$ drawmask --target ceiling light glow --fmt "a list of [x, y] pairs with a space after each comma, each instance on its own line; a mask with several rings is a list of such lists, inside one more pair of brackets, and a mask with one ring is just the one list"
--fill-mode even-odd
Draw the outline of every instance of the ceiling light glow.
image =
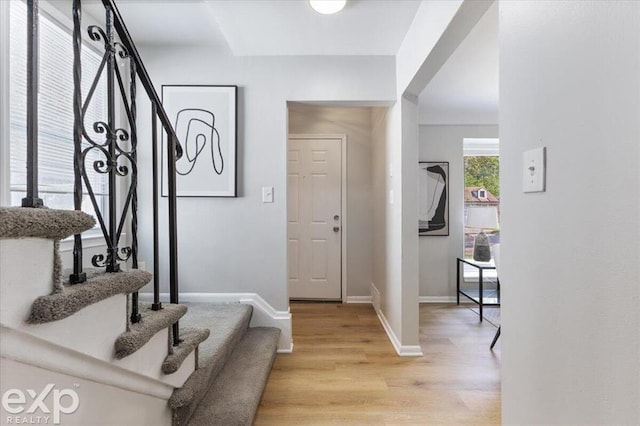
[[309, 0], [309, 3], [312, 8], [319, 13], [324, 14], [333, 14], [338, 12], [343, 9], [346, 3], [346, 0]]

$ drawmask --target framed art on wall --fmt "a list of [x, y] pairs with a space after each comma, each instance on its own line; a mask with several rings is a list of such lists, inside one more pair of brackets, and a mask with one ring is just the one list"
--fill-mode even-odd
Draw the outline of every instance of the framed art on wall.
[[[177, 197], [236, 197], [237, 159], [237, 86], [162, 85], [162, 102], [170, 121], [183, 148], [183, 156], [176, 161], [177, 177], [176, 181]], [[167, 163], [167, 135], [163, 133], [161, 154], [162, 174], [162, 196], [168, 196]]]
[[449, 236], [449, 162], [419, 162], [418, 179], [418, 187], [419, 193], [418, 206], [419, 210], [418, 217], [419, 236]]

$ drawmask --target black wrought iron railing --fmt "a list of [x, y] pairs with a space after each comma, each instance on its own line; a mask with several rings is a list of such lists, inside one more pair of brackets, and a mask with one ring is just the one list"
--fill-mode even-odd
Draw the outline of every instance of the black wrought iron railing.
[[[74, 208], [82, 211], [84, 195], [88, 195], [106, 246], [106, 252], [92, 256], [91, 262], [94, 267], [104, 268], [107, 273], [119, 272], [121, 262], [130, 262], [131, 269], [138, 269], [138, 159], [139, 141], [150, 141], [151, 145], [143, 148], [151, 150], [153, 189], [153, 228], [154, 292], [152, 309], [161, 310], [160, 293], [159, 243], [160, 237], [158, 182], [158, 120], [167, 138], [168, 197], [169, 283], [170, 303], [178, 303], [177, 223], [176, 218], [176, 161], [182, 154], [182, 148], [134, 43], [113, 0], [102, 0], [105, 13], [104, 27], [93, 25], [83, 29], [81, 0], [73, 0], [73, 74], [74, 88], [73, 101], [74, 123]], [[38, 197], [37, 155], [38, 107], [37, 100], [38, 78], [38, 0], [27, 0], [28, 16], [28, 99], [27, 195], [22, 202], [23, 207], [40, 207], [43, 203]], [[83, 31], [99, 46], [102, 57], [87, 94], [82, 93], [82, 61]], [[138, 83], [143, 87], [151, 103], [152, 129], [150, 137], [142, 138], [138, 135], [136, 90]], [[106, 81], [106, 117], [100, 121], [85, 123], [87, 112], [101, 81]], [[70, 277], [71, 284], [80, 284], [87, 279], [83, 266], [82, 236], [74, 235], [73, 271]], [[92, 174], [103, 176], [108, 195], [105, 203], [98, 200], [104, 188], [97, 192]], [[131, 323], [140, 321], [138, 294], [134, 293], [131, 302]], [[173, 327], [173, 343], [179, 343], [179, 331], [177, 322]], [[125, 124], [121, 127], [118, 113], [121, 108], [126, 116]], [[124, 241], [125, 230], [128, 226], [129, 241]], [[122, 63], [128, 64], [128, 75], [124, 72]]]
[[27, 109], [33, 113], [27, 114], [26, 133], [27, 131], [27, 169], [26, 196], [22, 200], [22, 207], [39, 207], [43, 206], [43, 200], [39, 198], [38, 193], [38, 104], [39, 66], [39, 9], [37, 0], [27, 0], [28, 13], [27, 14]]

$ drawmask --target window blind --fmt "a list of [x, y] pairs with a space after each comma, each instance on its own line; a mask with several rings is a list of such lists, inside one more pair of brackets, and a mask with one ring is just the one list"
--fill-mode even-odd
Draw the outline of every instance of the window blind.
[[499, 156], [499, 139], [493, 138], [463, 138], [463, 156]]
[[[74, 145], [73, 136], [73, 50], [71, 30], [40, 11], [40, 66], [38, 128], [39, 126], [38, 151], [39, 194], [49, 208], [73, 209], [73, 183], [74, 179], [73, 158]], [[12, 205], [19, 205], [26, 190], [26, 110], [27, 14], [26, 5], [20, 1], [11, 2], [10, 45], [10, 166]], [[106, 120], [106, 83], [102, 77], [85, 116], [88, 133], [97, 141], [102, 141], [104, 137], [96, 135], [91, 128], [95, 121]], [[82, 49], [82, 94], [86, 97], [102, 59], [100, 54], [85, 43]], [[106, 192], [106, 175], [94, 172], [92, 163], [102, 155], [93, 151], [86, 159], [87, 171], [95, 193], [103, 196]], [[85, 198], [82, 209], [92, 214], [91, 203]]]

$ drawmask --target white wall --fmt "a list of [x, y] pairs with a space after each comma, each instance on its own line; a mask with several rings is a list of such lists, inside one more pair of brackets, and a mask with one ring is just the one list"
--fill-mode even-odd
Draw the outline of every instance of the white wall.
[[[125, 425], [129, 424], [152, 425], [170, 425], [172, 414], [166, 399], [110, 385], [41, 368], [3, 357], [0, 366], [0, 375], [2, 379], [0, 386], [0, 394], [4, 395], [10, 389], [17, 389], [27, 395], [23, 413], [13, 414], [4, 410], [4, 406], [0, 405], [1, 424], [54, 424], [56, 406], [54, 402], [56, 392], [60, 392], [60, 403], [59, 424], [72, 426], [96, 425]], [[40, 395], [48, 384], [54, 384], [53, 390], [42, 400], [42, 405], [35, 405], [33, 413], [28, 411], [36, 399], [31, 397], [28, 393], [30, 389]], [[65, 392], [75, 392], [78, 402], [77, 409], [73, 410], [73, 398]], [[11, 407], [18, 408], [22, 406], [18, 404]], [[43, 411], [44, 406], [49, 412]]]
[[372, 233], [373, 219], [371, 213], [372, 208], [371, 143], [372, 124], [371, 119], [371, 108], [355, 107], [335, 107], [313, 106], [289, 103], [289, 134], [347, 134], [347, 215], [346, 219], [347, 229], [347, 296], [369, 296], [372, 266]]
[[421, 2], [413, 21], [397, 54], [397, 80], [399, 92], [404, 92], [422, 67], [452, 20], [459, 11], [464, 0], [430, 0]]
[[417, 228], [417, 167], [408, 167], [408, 163], [415, 164], [418, 153], [417, 146], [417, 106], [415, 99], [403, 98], [388, 109], [373, 110], [374, 134], [373, 172], [374, 176], [374, 254], [373, 289], [374, 302], [379, 298], [378, 314], [397, 352], [404, 356], [422, 355], [418, 342], [418, 251]]
[[[640, 167], [640, 2], [500, 2], [500, 120], [502, 219], [502, 376], [503, 423], [509, 424], [640, 424]], [[547, 192], [524, 195], [521, 188], [523, 151], [540, 146], [547, 146]]]
[[[405, 241], [404, 213], [411, 215], [411, 209], [403, 210], [406, 196], [411, 196], [411, 183], [403, 175], [403, 152], [405, 148], [404, 131], [410, 132], [411, 124], [402, 118], [411, 113], [411, 108], [404, 105], [407, 100], [403, 99], [388, 109], [378, 109], [373, 112], [374, 128], [374, 152], [373, 157], [374, 191], [374, 251], [373, 292], [374, 303], [387, 333], [397, 352], [401, 355], [413, 356], [421, 354], [418, 344], [418, 305], [417, 264], [413, 262], [413, 253], [405, 251], [405, 245], [410, 245], [414, 238], [416, 243], [415, 252], [417, 261], [417, 234]], [[413, 158], [417, 158], [417, 137], [416, 140], [416, 152]], [[415, 265], [415, 274], [410, 270]], [[415, 293], [412, 299], [406, 297]], [[415, 212], [417, 225], [417, 205]], [[417, 188], [417, 176], [414, 184]], [[404, 188], [408, 183], [409, 189]], [[417, 120], [415, 126], [417, 134]]]
[[[374, 190], [372, 204], [373, 229], [372, 236], [373, 257], [372, 278], [371, 284], [376, 288], [371, 292], [376, 296], [387, 293], [387, 261], [388, 257], [387, 236], [389, 228], [387, 224], [388, 208], [388, 197], [391, 179], [388, 168], [387, 154], [388, 146], [386, 142], [388, 108], [372, 108], [372, 182]], [[380, 309], [381, 300], [375, 296], [373, 301], [376, 309]]]
[[[403, 99], [390, 108], [376, 108], [372, 111], [373, 133], [372, 137], [373, 147], [372, 169], [374, 190], [373, 203], [373, 254], [372, 293], [373, 304], [397, 353], [404, 356], [422, 355], [418, 342], [418, 296], [417, 273], [417, 232], [405, 239], [407, 231], [412, 232], [405, 225], [403, 213], [404, 196], [411, 197], [411, 190], [405, 192], [404, 183], [402, 157], [404, 130], [408, 133], [417, 128], [416, 121], [402, 120], [404, 103], [412, 103]], [[405, 258], [404, 244], [410, 245], [413, 240], [416, 244], [414, 253], [409, 252]], [[410, 114], [412, 109], [410, 104], [404, 110], [404, 114]], [[417, 225], [417, 205], [415, 211]], [[417, 187], [417, 176], [414, 185]], [[412, 210], [404, 210], [410, 214]]]
[[[206, 198], [179, 198], [178, 203], [179, 262], [180, 290], [187, 292], [256, 292], [277, 310], [286, 310], [288, 306], [286, 267], [286, 179], [287, 101], [360, 101], [365, 103], [390, 102], [395, 98], [394, 57], [239, 57], [217, 56], [206, 48], [192, 48], [159, 49], [143, 48], [141, 53], [158, 91], [162, 84], [233, 84], [239, 86], [238, 199]], [[141, 162], [140, 195], [150, 194], [150, 154], [141, 149], [139, 156]], [[151, 221], [146, 221], [140, 225], [140, 240], [147, 267], [151, 269]], [[261, 199], [261, 186], [274, 186], [275, 200], [274, 204], [262, 204]], [[141, 104], [139, 111], [141, 135], [150, 127], [146, 106]], [[140, 200], [141, 217], [150, 217], [150, 197]], [[166, 258], [163, 251], [162, 264], [166, 271]], [[164, 210], [166, 198], [161, 201]]]
[[418, 220], [418, 169], [415, 161], [418, 156], [418, 113], [417, 96], [409, 95], [403, 95], [400, 102], [402, 123], [401, 130], [401, 188], [399, 192], [401, 205], [401, 267], [402, 325], [401, 338], [404, 345], [413, 346], [416, 354], [422, 354], [418, 343], [419, 317], [418, 307], [419, 293]]
[[498, 138], [498, 125], [476, 126], [424, 125], [420, 127], [419, 161], [449, 161], [449, 236], [419, 237], [420, 297], [430, 301], [447, 301], [454, 300], [456, 295], [456, 263], [455, 259], [463, 254], [464, 185], [463, 138]]
[[380, 314], [397, 351], [403, 355], [421, 355], [421, 350], [418, 344], [419, 250], [417, 231], [417, 199], [418, 117], [417, 96], [486, 11], [492, 1], [423, 1], [398, 51], [395, 62], [397, 79], [396, 90], [397, 101], [386, 113], [384, 126], [386, 131], [385, 148], [374, 148], [375, 168], [380, 170], [382, 161], [386, 163], [384, 168], [388, 176], [384, 209], [378, 197], [374, 203], [375, 217], [385, 220], [385, 228], [375, 228], [374, 242], [385, 241], [384, 253], [379, 249], [374, 249], [374, 263], [384, 261], [384, 284], [379, 283], [382, 270], [374, 271], [374, 284], [380, 293]]

